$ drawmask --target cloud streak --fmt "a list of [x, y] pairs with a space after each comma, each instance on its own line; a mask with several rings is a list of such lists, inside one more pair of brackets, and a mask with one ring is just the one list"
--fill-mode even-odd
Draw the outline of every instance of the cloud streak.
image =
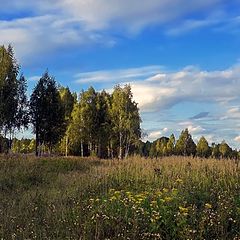
[[116, 70], [104, 71], [97, 71], [91, 72], [79, 73], [75, 75], [76, 81], [78, 83], [96, 83], [109, 82], [113, 83], [113, 82], [117, 83], [128, 82], [132, 80], [147, 78], [148, 77], [158, 73], [163, 68], [160, 66], [144, 66], [146, 67], [133, 68]]

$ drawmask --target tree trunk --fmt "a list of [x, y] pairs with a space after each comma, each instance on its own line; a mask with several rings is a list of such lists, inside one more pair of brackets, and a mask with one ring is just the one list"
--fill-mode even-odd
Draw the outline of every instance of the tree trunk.
[[129, 153], [130, 143], [127, 141], [125, 153], [125, 160], [127, 158]]
[[35, 150], [35, 154], [38, 158], [39, 154], [38, 150], [39, 144], [39, 140], [38, 131], [38, 127], [36, 127], [36, 141]]
[[68, 135], [66, 135], [66, 141], [65, 145], [66, 143], [65, 150], [65, 157], [68, 157]]
[[102, 157], [101, 154], [101, 144], [99, 140], [98, 147], [98, 157], [101, 158]]
[[118, 158], [121, 159], [122, 159], [123, 148], [122, 147], [122, 132], [120, 132], [119, 135], [119, 154]]
[[84, 152], [83, 145], [83, 141], [81, 139], [81, 157], [84, 157]]

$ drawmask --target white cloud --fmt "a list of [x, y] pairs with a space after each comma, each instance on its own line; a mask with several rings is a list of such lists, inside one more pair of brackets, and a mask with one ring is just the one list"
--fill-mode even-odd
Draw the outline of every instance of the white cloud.
[[[3, 16], [8, 15], [10, 20], [0, 20], [0, 44], [6, 44], [11, 42], [15, 47], [18, 56], [21, 60], [31, 56], [36, 56], [36, 53], [41, 54], [68, 46], [79, 46], [93, 43], [108, 46], [114, 46], [116, 42], [114, 33], [126, 36], [136, 34], [153, 25], [165, 26], [173, 22], [176, 22], [195, 12], [200, 12], [211, 13], [212, 9], [218, 7], [223, 0], [204, 0], [200, 1], [196, 0], [191, 1], [185, 0], [174, 0], [170, 1], [164, 0], [152, 0], [144, 1], [139, 4], [139, 0], [97, 0], [64, 0], [52, 1], [44, 0], [40, 1], [22, 0], [12, 0], [4, 3], [4, 7], [0, 9], [0, 12]], [[23, 13], [24, 18], [16, 18], [13, 12]], [[29, 12], [28, 17], [25, 12]]]
[[144, 140], [154, 141], [155, 140], [161, 137], [162, 136], [162, 132], [160, 131], [152, 131], [148, 133], [148, 135]]
[[28, 78], [28, 81], [32, 81], [33, 82], [37, 81], [42, 77], [40, 76], [32, 76]]
[[240, 119], [240, 107], [238, 106], [230, 106], [223, 117], [220, 119], [224, 120], [235, 119]]
[[8, 21], [0, 21], [0, 43], [6, 45], [10, 43], [12, 44], [16, 50], [16, 54], [18, 58], [22, 61], [32, 60], [32, 56], [39, 58], [39, 54], [42, 58], [43, 54], [44, 54], [53, 52], [60, 47], [64, 50], [66, 48], [83, 45], [98, 44], [106, 46], [112, 46], [114, 43], [113, 39], [108, 38], [98, 33], [93, 32], [89, 32], [81, 28], [81, 23], [76, 19], [66, 19], [62, 20], [59, 16], [51, 15], [44, 15], [42, 16], [32, 17], [26, 18], [16, 19]]
[[118, 83], [123, 84], [131, 84], [134, 97], [134, 99], [139, 105], [141, 112], [156, 112], [171, 108], [172, 107], [183, 102], [210, 103], [215, 103], [221, 105], [227, 106], [228, 110], [225, 116], [220, 116], [223, 120], [230, 116], [240, 118], [240, 109], [235, 107], [231, 108], [229, 103], [233, 101], [240, 101], [239, 93], [240, 89], [240, 65], [235, 65], [227, 69], [216, 71], [204, 71], [193, 66], [189, 66], [177, 71], [167, 71], [161, 66], [149, 66], [137, 68], [114, 70], [107, 70], [83, 73], [76, 74], [77, 82], [82, 83], [106, 83], [114, 84]]
[[85, 22], [88, 29], [105, 29], [110, 27], [112, 23], [129, 31], [134, 33], [139, 31], [150, 24], [160, 23], [160, 24], [169, 22], [190, 13], [197, 11], [205, 10], [221, 2], [221, 0], [204, 0], [200, 1], [194, 0], [190, 2], [186, 0], [176, 0], [168, 1], [150, 0], [139, 3], [139, 0], [133, 0], [129, 1], [125, 0], [111, 0], [113, 1], [103, 0], [96, 1], [94, 0], [62, 0], [59, 5], [71, 14], [81, 19]]
[[221, 104], [222, 103], [226, 104], [232, 101], [240, 100], [239, 94], [240, 88], [240, 65], [236, 65], [227, 69], [219, 71], [205, 71], [192, 67], [188, 67], [176, 72], [162, 72], [145, 80], [140, 82], [138, 81], [132, 83], [132, 88], [134, 95], [134, 97], [139, 104], [142, 111], [158, 111], [169, 108], [182, 102], [209, 102]]
[[77, 79], [76, 82], [81, 83], [90, 83], [109, 82], [115, 82], [119, 83], [132, 81], [133, 80], [146, 78], [153, 75], [158, 73], [161, 69], [163, 67], [159, 66], [146, 66], [144, 67], [134, 68], [115, 70], [107, 71], [99, 71], [80, 73], [76, 74], [75, 77]]
[[196, 126], [191, 125], [187, 126], [188, 129], [191, 134], [197, 133], [201, 133], [206, 129], [204, 129], [200, 126]]
[[191, 121], [188, 121], [184, 122], [179, 122], [178, 126], [179, 124], [181, 127], [181, 128], [185, 129], [187, 128], [191, 134], [199, 134], [204, 132], [205, 130], [202, 126], [198, 125], [196, 125], [192, 122]]
[[[104, 84], [113, 86], [116, 75], [120, 76], [116, 80], [124, 83], [131, 83], [133, 94], [134, 99], [139, 105], [141, 113], [144, 118], [143, 128], [147, 130], [148, 136], [143, 140], [155, 140], [163, 135], [167, 135], [173, 132], [177, 136], [183, 129], [188, 128], [196, 142], [203, 134], [209, 142], [221, 142], [222, 138], [225, 138], [231, 146], [237, 147], [234, 134], [240, 130], [240, 125], [238, 122], [240, 118], [240, 108], [238, 104], [240, 101], [240, 65], [238, 64], [226, 69], [215, 71], [207, 71], [191, 66], [186, 67], [177, 71], [169, 71], [162, 67], [153, 67], [154, 75], [152, 72], [152, 66], [132, 69], [108, 70], [90, 73], [80, 73], [80, 76], [87, 76], [88, 81], [96, 81], [103, 80], [107, 74], [107, 79]], [[189, 118], [197, 112], [208, 114], [207, 118]], [[194, 109], [195, 105], [200, 106], [200, 109]], [[124, 76], [132, 76], [131, 80]], [[175, 112], [177, 106], [179, 113]], [[187, 105], [190, 109], [184, 109]], [[175, 109], [172, 113], [172, 109]]]
[[238, 136], [234, 138], [235, 141], [240, 143], [240, 136]]
[[168, 132], [168, 128], [166, 126], [163, 130], [164, 133]]

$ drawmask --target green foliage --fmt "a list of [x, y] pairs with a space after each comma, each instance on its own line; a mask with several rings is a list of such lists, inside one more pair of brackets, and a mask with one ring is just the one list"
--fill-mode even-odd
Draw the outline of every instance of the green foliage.
[[9, 45], [7, 49], [3, 46], [0, 47], [0, 130], [4, 135], [10, 138], [9, 144], [11, 149], [11, 140], [13, 136], [16, 129], [18, 130], [22, 127], [27, 127], [29, 119], [28, 118], [28, 101], [26, 95], [26, 91], [27, 89], [26, 84], [26, 80], [22, 74], [18, 79], [20, 66], [17, 64], [12, 47]]
[[61, 100], [59, 92], [56, 86], [56, 82], [55, 82], [54, 78], [49, 76], [47, 71], [41, 78], [35, 87], [31, 96], [30, 103], [31, 121], [34, 128], [34, 132], [36, 135], [36, 156], [41, 152], [39, 146], [43, 145], [47, 146], [50, 152], [52, 151], [53, 145], [57, 143], [61, 138], [64, 132], [64, 111]]
[[36, 145], [36, 141], [33, 139], [25, 139], [23, 138], [20, 140], [16, 138], [14, 138], [12, 144], [12, 152], [15, 153], [20, 153], [25, 154], [30, 153], [34, 153]]
[[75, 104], [72, 114], [70, 123], [67, 131], [69, 138], [69, 151], [78, 155], [80, 151], [81, 156], [97, 156], [101, 158], [112, 157], [118, 157], [122, 158], [127, 156], [138, 143], [141, 136], [140, 121], [139, 111], [136, 104], [132, 99], [132, 95], [130, 86], [126, 86], [123, 88], [117, 86], [112, 95], [109, 94], [104, 91], [97, 93], [92, 87], [80, 94], [79, 102]]
[[176, 150], [177, 154], [185, 156], [195, 155], [196, 153], [196, 145], [193, 140], [191, 135], [189, 134], [188, 129], [185, 129], [181, 134], [179, 138], [176, 143]]
[[112, 124], [112, 128], [114, 135], [116, 138], [114, 142], [117, 143], [118, 154], [118, 158], [121, 159], [128, 156], [131, 145], [137, 144], [137, 142], [141, 137], [141, 130], [140, 125], [141, 119], [139, 114], [139, 110], [135, 101], [133, 101], [133, 97], [130, 85], [127, 85], [122, 88], [118, 86], [115, 87], [112, 95], [112, 99], [110, 113]]
[[170, 137], [168, 142], [167, 143], [166, 150], [168, 151], [166, 152], [168, 156], [173, 155], [174, 155], [175, 151], [175, 137], [173, 133]]
[[167, 145], [169, 141], [169, 139], [165, 137], [162, 137], [156, 141], [156, 148], [157, 156], [166, 156], [167, 154]]
[[[15, 159], [11, 158], [5, 159], [0, 157], [0, 239], [122, 239], [239, 239], [240, 217], [240, 200], [239, 196], [240, 186], [239, 166], [232, 161], [208, 159], [204, 161], [200, 159], [176, 157], [161, 158], [162, 161], [137, 158], [132, 158], [126, 161], [116, 161], [70, 158], [48, 158], [32, 159], [26, 157]], [[161, 169], [160, 173], [154, 170]]]
[[210, 148], [206, 139], [202, 136], [199, 141], [196, 148], [197, 154], [197, 156], [201, 157], [205, 157], [206, 158], [210, 156], [211, 154]]
[[220, 156], [223, 158], [227, 158], [231, 156], [232, 150], [229, 146], [224, 140], [220, 145], [219, 148]]
[[8, 151], [9, 144], [9, 140], [6, 138], [0, 135], [0, 153], [7, 153]]
[[71, 93], [70, 89], [67, 87], [61, 87], [59, 90], [59, 92], [64, 113], [64, 122], [63, 129], [64, 135], [56, 147], [57, 152], [59, 152], [68, 156], [69, 146], [69, 134], [68, 127], [71, 121], [72, 117], [72, 113], [74, 106], [77, 102], [77, 98], [75, 93]]
[[220, 157], [220, 153], [219, 148], [220, 144], [217, 144], [213, 143], [211, 148], [212, 152], [211, 156], [212, 154], [212, 158], [213, 157], [217, 159]]

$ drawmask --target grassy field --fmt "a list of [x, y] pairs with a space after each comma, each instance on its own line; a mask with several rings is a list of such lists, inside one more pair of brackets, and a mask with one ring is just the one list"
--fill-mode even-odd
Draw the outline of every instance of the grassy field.
[[121, 161], [117, 160], [107, 160], [68, 158], [60, 158], [38, 159], [27, 157], [0, 157], [0, 239], [153, 239], [240, 239], [240, 165], [231, 160], [197, 159], [178, 157], [172, 157], [155, 160], [136, 158]]

